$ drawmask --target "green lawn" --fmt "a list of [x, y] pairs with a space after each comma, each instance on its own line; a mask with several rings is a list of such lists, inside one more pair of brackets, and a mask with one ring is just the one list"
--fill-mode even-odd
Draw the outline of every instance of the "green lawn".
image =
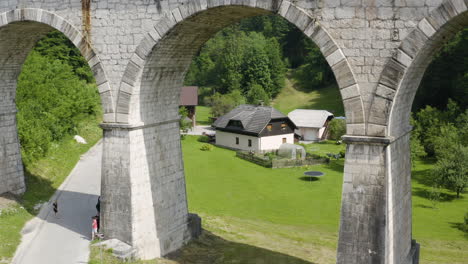
[[0, 264], [2, 259], [6, 261], [13, 256], [17, 246], [20, 242], [21, 236], [20, 232], [26, 222], [35, 216], [39, 212], [34, 210], [34, 205], [48, 200], [69, 174], [79, 160], [81, 155], [87, 152], [102, 136], [102, 131], [98, 126], [100, 120], [95, 120], [83, 121], [78, 128], [78, 133], [87, 140], [88, 144], [84, 145], [76, 143], [71, 136], [66, 138], [60, 142], [53, 145], [46, 157], [26, 166], [26, 171], [27, 191], [20, 199], [19, 203], [9, 208], [3, 210], [2, 214], [0, 214]]
[[[334, 263], [336, 257], [342, 182], [343, 160], [332, 160], [330, 164], [314, 166], [308, 168], [268, 169], [235, 157], [234, 151], [216, 147], [211, 151], [200, 151], [201, 144], [195, 136], [188, 136], [182, 142], [186, 174], [189, 205], [190, 211], [201, 215], [205, 232], [201, 239], [193, 241], [186, 247], [168, 258], [150, 262], [132, 262], [137, 263], [183, 264], [190, 263], [252, 263], [293, 264]], [[433, 209], [429, 200], [424, 197], [424, 191], [429, 188], [420, 181], [432, 166], [431, 162], [418, 161], [413, 173], [413, 236], [421, 245], [421, 263], [438, 264], [443, 263], [458, 264], [465, 263], [468, 258], [468, 243], [467, 236], [456, 228], [456, 223], [460, 223], [468, 206], [468, 200], [466, 196], [461, 199], [442, 202], [437, 205], [437, 209]], [[336, 153], [343, 149], [345, 145], [335, 145], [332, 141], [318, 144], [312, 144], [307, 147], [321, 153]], [[319, 170], [325, 172], [325, 176], [317, 181], [305, 181], [302, 177], [304, 171], [309, 169]], [[98, 249], [93, 249], [91, 263], [98, 263]], [[119, 263], [108, 254], [104, 254], [107, 263]], [[453, 197], [453, 193], [445, 191], [448, 200]]]
[[[314, 169], [323, 171], [326, 175], [318, 181], [310, 182], [299, 180], [306, 168], [282, 169], [267, 169], [236, 158], [233, 151], [217, 148], [210, 152], [199, 151], [200, 143], [190, 136], [183, 143], [184, 156], [186, 169], [189, 204], [190, 210], [211, 216], [234, 217], [248, 220], [259, 221], [299, 228], [308, 227], [312, 230], [319, 230], [323, 233], [328, 233], [329, 237], [337, 236], [341, 195], [343, 160], [333, 161], [328, 165], [315, 166]], [[413, 191], [413, 235], [422, 245], [422, 263], [465, 263], [468, 258], [468, 251], [464, 251], [468, 246], [467, 236], [455, 226], [461, 222], [468, 207], [468, 200], [466, 196], [461, 199], [450, 200], [455, 194], [447, 191], [445, 193], [449, 200], [438, 204], [436, 209], [430, 208], [431, 202], [423, 195], [429, 187], [419, 182], [431, 167], [432, 163], [418, 161], [414, 170]], [[307, 148], [318, 148], [317, 152], [328, 153], [337, 153], [345, 147], [330, 143], [312, 144]], [[333, 241], [319, 242], [313, 243], [317, 236], [301, 237], [301, 240], [328, 248], [337, 246]], [[277, 234], [282, 232], [279, 227], [264, 232]], [[307, 260], [315, 261], [314, 257]]]
[[313, 91], [303, 91], [299, 89], [296, 80], [291, 76], [294, 74], [288, 74], [289, 77], [286, 80], [286, 85], [273, 102], [272, 105], [283, 113], [286, 114], [296, 109], [306, 109], [327, 110], [331, 112], [336, 116], [344, 116], [344, 109], [338, 87], [334, 85], [326, 87]]
[[204, 106], [196, 106], [196, 121], [197, 125], [211, 125], [211, 122], [209, 118], [210, 116], [210, 107]]
[[346, 146], [345, 144], [341, 144], [337, 145], [335, 141], [331, 140], [328, 140], [320, 142], [305, 145], [306, 151], [316, 154], [321, 155], [325, 155], [329, 153], [336, 154], [346, 150]]

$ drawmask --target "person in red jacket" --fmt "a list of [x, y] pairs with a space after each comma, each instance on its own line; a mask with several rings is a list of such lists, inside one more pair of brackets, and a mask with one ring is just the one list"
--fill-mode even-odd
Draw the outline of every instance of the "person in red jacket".
[[96, 239], [95, 238], [98, 234], [98, 228], [97, 217], [95, 216], [93, 217], [92, 218], [92, 240]]

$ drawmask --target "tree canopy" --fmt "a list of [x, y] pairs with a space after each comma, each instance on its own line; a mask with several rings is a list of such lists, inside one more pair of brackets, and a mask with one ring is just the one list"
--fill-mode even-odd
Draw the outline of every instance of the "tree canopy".
[[16, 99], [18, 111], [17, 118], [19, 135], [23, 159], [27, 162], [40, 158], [46, 154], [52, 142], [60, 140], [66, 136], [75, 132], [77, 124], [82, 120], [91, 116], [95, 116], [100, 113], [100, 100], [96, 85], [93, 83], [94, 77], [85, 60], [80, 53], [63, 34], [56, 31], [49, 34], [37, 44], [24, 63], [18, 81]]

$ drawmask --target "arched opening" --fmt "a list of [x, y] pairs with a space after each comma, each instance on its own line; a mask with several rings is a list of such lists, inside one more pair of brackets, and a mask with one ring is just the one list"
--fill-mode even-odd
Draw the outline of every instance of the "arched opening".
[[[363, 125], [364, 117], [358, 85], [344, 55], [324, 29], [311, 17], [293, 4], [285, 1], [280, 6], [270, 5], [264, 6], [263, 2], [257, 1], [259, 6], [240, 5], [214, 6], [202, 6], [198, 3], [189, 3], [176, 9], [167, 17], [161, 20], [139, 45], [124, 74], [117, 101], [116, 121], [120, 124], [109, 124], [105, 133], [109, 143], [120, 138], [130, 144], [125, 150], [132, 157], [126, 162], [125, 175], [110, 171], [108, 176], [104, 175], [104, 182], [111, 181], [111, 177], [120, 177], [137, 195], [114, 193], [109, 190], [103, 194], [105, 204], [109, 200], [131, 200], [126, 207], [130, 213], [124, 217], [125, 227], [110, 221], [118, 217], [111, 212], [103, 217], [105, 232], [111, 237], [118, 237], [137, 248], [137, 257], [150, 258], [161, 256], [180, 248], [189, 238], [189, 230], [187, 226], [188, 210], [178, 122], [179, 92], [193, 57], [205, 42], [221, 29], [244, 18], [266, 14], [272, 11], [277, 12], [295, 25], [317, 44], [335, 74], [342, 96], [348, 124], [348, 133], [355, 134], [364, 133]], [[109, 144], [109, 149], [103, 152], [110, 154], [116, 150]], [[145, 215], [145, 226], [139, 219]], [[117, 158], [110, 163], [119, 163]], [[144, 203], [138, 202], [142, 200], [149, 201]], [[157, 244], [156, 248], [148, 247]]]
[[[388, 231], [392, 237], [392, 242], [387, 245], [390, 257], [398, 263], [412, 250], [409, 242], [413, 233], [412, 226], [419, 226], [418, 232], [415, 236], [416, 240], [421, 233], [421, 226], [411, 223], [418, 219], [412, 217], [413, 210], [419, 215], [432, 215], [433, 220], [439, 218], [432, 212], [421, 212], [421, 210], [431, 210], [432, 206], [426, 202], [434, 197], [429, 187], [420, 184], [421, 177], [428, 177], [435, 172], [429, 162], [423, 171], [420, 163], [411, 164], [411, 153], [413, 146], [411, 136], [411, 109], [418, 89], [426, 71], [434, 56], [441, 48], [461, 30], [465, 30], [468, 23], [466, 14], [467, 6], [463, 1], [445, 1], [419, 22], [414, 30], [408, 34], [387, 64], [384, 69], [375, 93], [374, 101], [371, 107], [370, 116], [371, 123], [378, 124], [386, 128], [373, 136], [386, 137], [390, 142], [387, 152], [387, 178], [388, 190], [387, 207], [391, 208], [387, 215]], [[443, 236], [436, 232], [424, 232], [438, 235], [441, 239], [449, 233], [461, 232], [445, 224], [436, 228], [448, 227]], [[425, 249], [422, 243], [422, 253], [425, 259], [429, 254], [434, 259], [439, 258], [432, 252], [424, 251], [428, 248], [435, 250], [430, 245]], [[421, 242], [427, 243], [427, 234]], [[416, 203], [412, 202], [412, 192]], [[411, 176], [413, 169], [416, 175]], [[438, 261], [449, 261], [442, 258]], [[419, 196], [425, 196], [422, 200]], [[432, 118], [429, 113], [428, 118]], [[458, 58], [462, 60], [467, 58]]]
[[[59, 16], [41, 9], [19, 9], [0, 14], [0, 88], [0, 194], [14, 193], [13, 214], [2, 218], [2, 226], [11, 226], [11, 233], [6, 234], [2, 232], [2, 256], [11, 257], [20, 241], [21, 229], [26, 222], [36, 216], [40, 221], [51, 222], [48, 214], [39, 214], [41, 207], [48, 207], [46, 203], [66, 178], [81, 155], [89, 147], [82, 147], [80, 151], [78, 145], [73, 139], [74, 133], [82, 132], [80, 125], [85, 123], [86, 115], [94, 117], [94, 123], [90, 121], [95, 137], [87, 143], [95, 143], [103, 133], [97, 125], [102, 119], [101, 104], [107, 113], [112, 112], [110, 89], [106, 89], [107, 81], [99, 59], [93, 51], [86, 38], [69, 23]], [[99, 179], [89, 186], [90, 194], [86, 190], [64, 191], [56, 196], [63, 209], [71, 206], [70, 200], [91, 198], [96, 201], [99, 193]], [[82, 226], [73, 226], [60, 223], [70, 233], [89, 236]], [[41, 50], [38, 43], [45, 49], [52, 47], [65, 49], [65, 52], [55, 51], [56, 55], [45, 55], [49, 50]], [[72, 67], [70, 61], [57, 59], [61, 56], [75, 56], [76, 68]], [[26, 244], [26, 249], [21, 252], [21, 256], [30, 260], [33, 256], [24, 254], [28, 249]], [[77, 215], [89, 218], [86, 214], [79, 213], [81, 209], [75, 208]], [[62, 46], [44, 42], [52, 39]], [[97, 165], [93, 170], [99, 172]], [[91, 101], [85, 103], [83, 98]], [[63, 153], [67, 148], [70, 152]]]

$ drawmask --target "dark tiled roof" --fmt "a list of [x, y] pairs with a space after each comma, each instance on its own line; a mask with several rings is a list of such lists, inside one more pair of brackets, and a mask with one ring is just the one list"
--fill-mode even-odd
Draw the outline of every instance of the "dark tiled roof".
[[198, 105], [198, 87], [196, 86], [186, 86], [181, 88], [180, 99], [180, 104], [178, 105], [185, 106], [194, 106]]
[[[218, 129], [225, 130], [230, 130], [234, 132], [237, 130], [241, 133], [257, 134], [258, 135], [266, 126], [273, 119], [287, 119], [288, 117], [280, 112], [274, 108], [266, 106], [240, 105], [225, 115], [220, 117], [214, 122], [213, 126]], [[239, 128], [233, 127], [228, 125], [231, 120], [236, 121], [241, 121], [243, 128]]]

